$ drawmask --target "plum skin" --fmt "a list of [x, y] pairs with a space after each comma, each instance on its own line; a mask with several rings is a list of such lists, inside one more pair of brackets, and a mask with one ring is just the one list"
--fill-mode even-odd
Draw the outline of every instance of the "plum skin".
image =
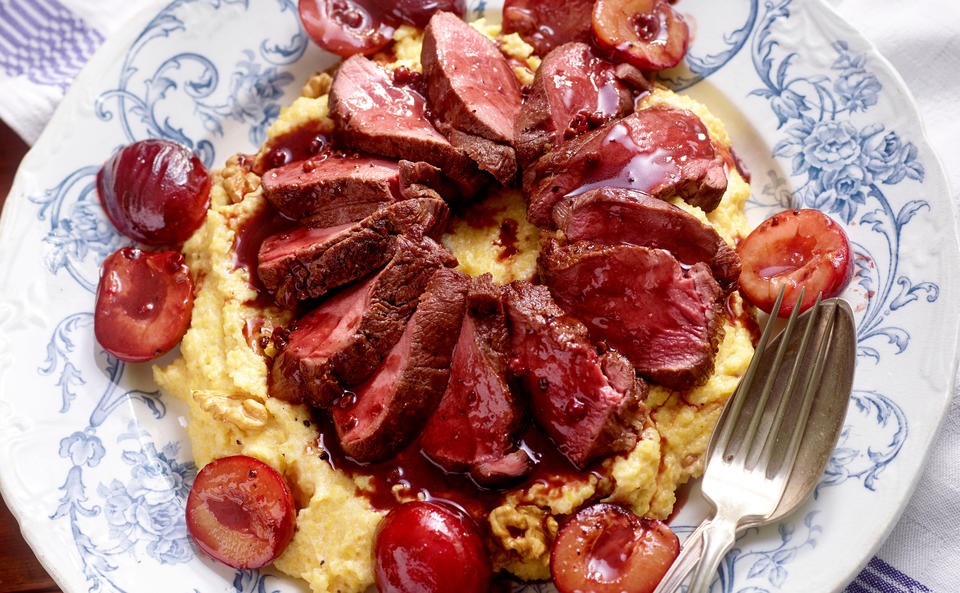
[[146, 245], [157, 247], [177, 246], [187, 240], [202, 223], [209, 205], [210, 178], [207, 169], [196, 155], [184, 146], [165, 139], [147, 139], [122, 147], [105, 162], [97, 176], [97, 188], [100, 201], [108, 217], [116, 228], [126, 236]]
[[474, 522], [463, 513], [443, 503], [428, 501], [417, 501], [401, 504], [390, 511], [378, 527], [374, 549], [374, 575], [380, 593], [488, 593], [492, 578], [491, 564], [483, 541]]

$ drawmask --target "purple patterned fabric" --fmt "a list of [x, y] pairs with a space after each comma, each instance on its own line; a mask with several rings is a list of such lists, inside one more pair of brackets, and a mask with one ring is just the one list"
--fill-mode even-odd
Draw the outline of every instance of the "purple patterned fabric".
[[929, 593], [930, 589], [885, 562], [878, 557], [874, 557], [859, 575], [847, 588], [845, 593]]
[[55, 86], [65, 90], [85, 63], [103, 41], [103, 36], [56, 0], [0, 0], [0, 69], [8, 76], [26, 76], [34, 84]]

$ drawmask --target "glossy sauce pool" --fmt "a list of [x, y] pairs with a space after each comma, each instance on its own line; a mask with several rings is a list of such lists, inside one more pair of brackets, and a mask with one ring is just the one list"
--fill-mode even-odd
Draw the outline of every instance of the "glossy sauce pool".
[[339, 445], [335, 429], [326, 412], [322, 410], [314, 410], [314, 421], [320, 433], [317, 443], [323, 459], [334, 469], [341, 471], [352, 477], [365, 476], [370, 477], [370, 489], [358, 489], [356, 493], [368, 499], [373, 507], [379, 510], [389, 510], [399, 504], [393, 489], [399, 489], [405, 500], [420, 497], [453, 503], [465, 511], [481, 524], [492, 509], [502, 503], [505, 494], [509, 491], [525, 488], [537, 482], [558, 487], [576, 481], [587, 481], [592, 476], [604, 478], [599, 469], [591, 468], [581, 471], [576, 468], [559, 453], [551, 440], [531, 423], [520, 435], [520, 447], [536, 462], [533, 469], [528, 475], [501, 488], [481, 487], [466, 474], [447, 472], [436, 465], [422, 452], [417, 438], [392, 458], [377, 463], [360, 463], [345, 455]]

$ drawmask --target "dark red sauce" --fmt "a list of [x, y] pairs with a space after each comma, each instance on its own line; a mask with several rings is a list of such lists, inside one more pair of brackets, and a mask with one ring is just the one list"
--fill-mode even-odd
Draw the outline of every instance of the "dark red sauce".
[[749, 305], [743, 302], [741, 314], [736, 313], [733, 304], [733, 294], [731, 293], [724, 301], [724, 309], [728, 318], [733, 322], [745, 328], [750, 332], [752, 341], [755, 345], [759, 340], [761, 333], [761, 329], [755, 317], [748, 312]]
[[539, 482], [559, 487], [578, 479], [585, 482], [592, 475], [600, 476], [599, 469], [578, 470], [558, 452], [552, 441], [532, 424], [524, 430], [518, 444], [535, 462], [533, 471], [519, 481], [507, 484], [502, 488], [481, 487], [466, 474], [448, 472], [433, 463], [421, 450], [418, 440], [412, 442], [391, 459], [375, 463], [360, 463], [345, 455], [340, 447], [335, 430], [326, 411], [314, 410], [314, 420], [319, 430], [318, 447], [326, 453], [322, 457], [332, 468], [353, 476], [370, 476], [370, 490], [358, 490], [358, 494], [366, 497], [374, 508], [387, 511], [399, 503], [392, 489], [397, 485], [402, 486], [407, 499], [420, 494], [428, 499], [444, 500], [457, 506], [481, 522], [492, 509], [499, 505], [507, 491]]
[[587, 569], [589, 573], [597, 575], [602, 582], [614, 581], [622, 576], [636, 536], [633, 524], [624, 517], [607, 524], [594, 541], [587, 559]]
[[497, 215], [505, 211], [507, 207], [494, 207], [481, 203], [472, 206], [465, 212], [461, 216], [468, 226], [475, 229], [482, 229], [495, 226], [497, 225]]
[[247, 319], [243, 328], [243, 334], [245, 339], [250, 347], [255, 350], [262, 353], [263, 349], [267, 346], [270, 337], [262, 335], [262, 331], [266, 320], [260, 316], [256, 316]]
[[675, 502], [672, 510], [665, 522], [669, 524], [674, 520], [685, 505], [689, 498], [694, 482], [691, 480], [681, 485], [675, 492]]
[[497, 258], [500, 260], [504, 260], [518, 253], [518, 232], [519, 224], [515, 219], [507, 218], [501, 224], [499, 230], [498, 244], [501, 246], [501, 251]]
[[237, 153], [237, 162], [240, 167], [246, 171], [251, 171], [255, 168], [256, 154]]
[[420, 28], [425, 28], [433, 14], [438, 11], [445, 11], [454, 13], [462, 18], [465, 14], [466, 8], [464, 0], [374, 0], [373, 5], [379, 12], [380, 18], [394, 26], [398, 26], [404, 23]]
[[268, 170], [293, 162], [303, 160], [320, 153], [331, 146], [331, 137], [315, 126], [304, 126], [281, 136], [268, 140], [258, 156], [254, 165], [254, 172], [262, 176]]
[[749, 184], [751, 181], [751, 172], [747, 165], [731, 146], [726, 154], [723, 155], [725, 160], [736, 169], [744, 180]]
[[392, 74], [394, 84], [398, 86], [406, 86], [416, 91], [423, 96], [427, 96], [427, 85], [426, 80], [422, 73], [401, 66], [393, 70]]
[[273, 304], [273, 297], [266, 291], [257, 274], [258, 256], [261, 245], [266, 238], [275, 234], [293, 229], [299, 223], [282, 215], [270, 203], [265, 203], [264, 207], [245, 222], [241, 227], [236, 230], [234, 241], [234, 258], [235, 268], [243, 268], [248, 271], [250, 285], [259, 294], [253, 306], [265, 307]]

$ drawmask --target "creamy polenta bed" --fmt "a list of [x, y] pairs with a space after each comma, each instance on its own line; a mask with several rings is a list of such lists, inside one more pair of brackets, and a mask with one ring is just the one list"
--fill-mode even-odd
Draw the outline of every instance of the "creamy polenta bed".
[[[301, 94], [274, 122], [258, 155], [234, 155], [209, 177], [206, 215], [181, 248], [194, 290], [178, 359], [153, 371], [164, 392], [185, 401], [191, 410], [187, 429], [198, 468], [231, 459], [250, 479], [274, 471], [277, 505], [290, 505], [290, 515], [273, 520], [257, 513], [254, 493], [227, 495], [236, 483], [200, 472], [195, 489], [220, 489], [221, 497], [189, 502], [188, 521], [201, 549], [237, 567], [272, 565], [320, 592], [405, 591], [392, 580], [387, 554], [402, 554], [405, 526], [420, 519], [411, 503], [428, 503], [459, 526], [451, 532], [476, 545], [464, 557], [482, 557], [479, 577], [464, 564], [462, 579], [488, 587], [491, 573], [528, 580], [549, 579], [558, 536], [572, 520], [626, 512], [629, 525], [664, 540], [668, 565], [677, 542], [664, 524], [677, 504], [677, 489], [703, 472], [703, 457], [713, 425], [753, 355], [754, 315], [736, 289], [741, 265], [733, 246], [749, 232], [743, 209], [750, 189], [735, 161], [725, 127], [704, 105], [648, 81], [649, 72], [669, 66], [670, 55], [641, 58], [608, 51], [610, 40], [564, 42], [506, 21], [511, 34], [483, 20], [468, 24], [442, 11], [421, 23], [388, 27], [389, 36], [327, 71], [307, 79]], [[679, 18], [665, 1], [649, 9], [671, 52]], [[269, 541], [260, 555], [244, 558], [245, 537]], [[592, 14], [610, 9], [597, 1]]]

